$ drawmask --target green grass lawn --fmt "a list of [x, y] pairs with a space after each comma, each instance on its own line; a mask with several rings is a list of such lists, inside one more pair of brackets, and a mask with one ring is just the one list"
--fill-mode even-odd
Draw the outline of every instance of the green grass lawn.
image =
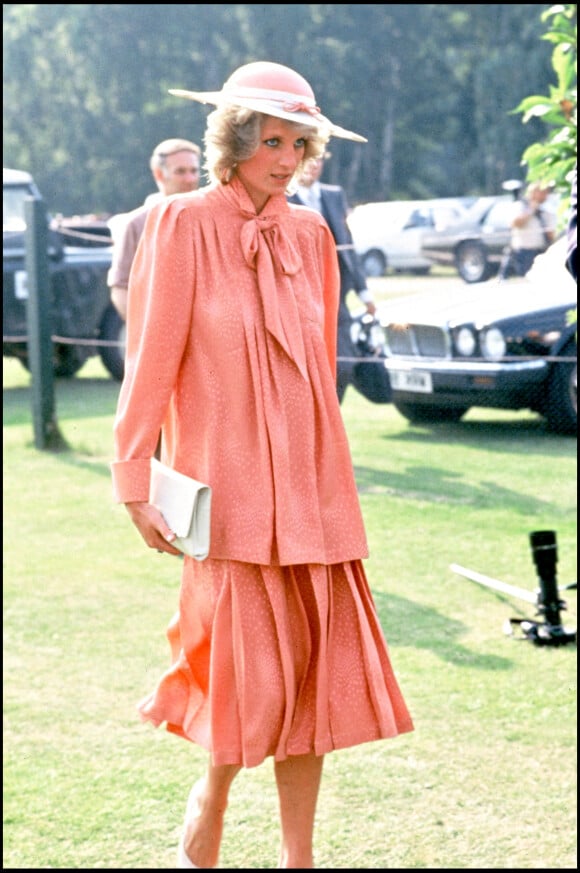
[[[549, 434], [539, 418], [529, 413], [471, 410], [461, 423], [434, 429], [410, 426], [391, 406], [373, 405], [349, 388], [343, 406], [370, 544], [367, 571], [398, 677], [415, 721], [415, 731], [398, 739], [364, 745], [327, 756], [317, 818], [316, 863], [320, 868], [576, 869], [576, 646], [542, 647], [506, 635], [503, 624], [511, 617], [534, 617], [534, 606], [468, 581], [449, 570], [456, 563], [533, 592], [538, 585], [527, 537], [532, 530], [555, 529], [558, 543], [558, 585], [569, 609], [561, 612], [564, 625], [576, 628], [576, 590], [563, 590], [576, 579], [576, 440]], [[139, 721], [134, 707], [169, 663], [164, 630], [176, 606], [180, 571], [178, 560], [147, 551], [123, 507], [113, 505], [109, 472], [112, 449], [112, 422], [119, 388], [93, 358], [76, 378], [56, 383], [58, 425], [70, 448], [60, 453], [38, 451], [33, 444], [29, 376], [16, 361], [4, 359], [4, 868], [172, 869], [189, 786], [205, 768], [205, 751]], [[233, 785], [221, 856], [222, 868], [274, 868], [278, 860], [277, 802], [270, 760], [242, 773]]]

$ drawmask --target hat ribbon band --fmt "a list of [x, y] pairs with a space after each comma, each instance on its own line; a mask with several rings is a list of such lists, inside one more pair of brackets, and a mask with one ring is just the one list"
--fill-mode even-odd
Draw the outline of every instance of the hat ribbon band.
[[313, 116], [317, 116], [320, 115], [320, 111], [319, 107], [315, 106], [311, 106], [299, 101], [291, 103], [290, 102], [282, 104], [283, 111], [292, 112], [299, 112], [297, 111], [305, 112]]
[[246, 98], [256, 100], [261, 100], [299, 105], [304, 111], [320, 113], [320, 109], [316, 107], [314, 98], [306, 94], [298, 94], [294, 92], [281, 91], [270, 89], [252, 87], [226, 83], [223, 88], [221, 94], [225, 98]]

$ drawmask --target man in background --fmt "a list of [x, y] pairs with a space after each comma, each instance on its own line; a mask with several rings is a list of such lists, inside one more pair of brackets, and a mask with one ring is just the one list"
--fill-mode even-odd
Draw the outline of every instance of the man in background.
[[156, 146], [150, 158], [150, 168], [158, 189], [155, 193], [148, 196], [143, 205], [130, 212], [113, 216], [109, 221], [113, 242], [112, 262], [107, 279], [112, 302], [121, 317], [125, 322], [127, 313], [127, 297], [130, 271], [140, 238], [142, 234], [149, 209], [163, 198], [171, 195], [189, 193], [199, 188], [200, 176], [201, 150], [198, 145], [185, 139], [174, 138], [163, 141]]
[[[525, 197], [520, 200], [516, 201], [515, 212], [511, 224], [511, 235], [509, 265], [509, 269], [519, 276], [524, 276], [530, 269], [536, 256], [544, 252], [555, 238], [556, 215], [544, 205], [551, 191], [550, 186], [545, 186], [537, 182], [533, 182], [528, 186]], [[507, 269], [500, 271], [500, 278], [506, 278]]]
[[351, 233], [346, 220], [349, 212], [346, 196], [343, 187], [321, 183], [319, 180], [324, 168], [324, 160], [331, 155], [327, 152], [323, 158], [314, 159], [308, 162], [298, 180], [298, 188], [296, 193], [287, 197], [290, 202], [305, 205], [315, 209], [324, 216], [336, 242], [341, 281], [338, 319], [337, 354], [337, 390], [339, 402], [342, 402], [347, 386], [355, 381], [355, 361], [340, 358], [356, 358], [356, 353], [350, 333], [352, 319], [346, 300], [350, 291], [354, 290], [366, 307], [369, 314], [374, 315], [376, 310], [371, 291], [367, 288], [367, 278], [359, 258], [355, 250]]

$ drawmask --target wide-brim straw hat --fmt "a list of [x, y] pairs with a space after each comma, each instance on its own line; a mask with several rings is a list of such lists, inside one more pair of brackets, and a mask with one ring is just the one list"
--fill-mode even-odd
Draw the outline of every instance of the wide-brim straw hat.
[[326, 130], [332, 136], [359, 142], [368, 142], [365, 137], [336, 125], [323, 115], [316, 104], [314, 92], [307, 80], [289, 67], [274, 62], [253, 62], [242, 66], [233, 72], [220, 91], [197, 92], [170, 88], [169, 93], [199, 102], [218, 106], [231, 105], [247, 108], [268, 115]]

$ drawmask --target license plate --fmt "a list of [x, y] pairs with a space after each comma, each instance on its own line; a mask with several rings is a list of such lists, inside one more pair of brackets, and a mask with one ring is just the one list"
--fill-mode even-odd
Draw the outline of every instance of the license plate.
[[433, 389], [431, 374], [427, 372], [406, 370], [397, 370], [389, 369], [389, 375], [391, 386], [394, 390], [408, 391], [422, 393], [432, 393]]
[[27, 275], [27, 271], [19, 270], [14, 272], [14, 283], [15, 299], [24, 300], [28, 298]]

